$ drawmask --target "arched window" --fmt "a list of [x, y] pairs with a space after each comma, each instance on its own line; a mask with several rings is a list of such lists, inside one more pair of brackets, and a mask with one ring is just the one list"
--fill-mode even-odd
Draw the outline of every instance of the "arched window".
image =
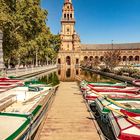
[[129, 56], [129, 61], [133, 61], [133, 56]]
[[64, 14], [64, 19], [66, 19], [66, 14]]
[[140, 61], [139, 56], [135, 56], [135, 61], [139, 61], [139, 59]]
[[69, 14], [67, 14], [67, 17], [69, 21]]
[[126, 61], [127, 59], [127, 57], [125, 56], [123, 56], [123, 61]]
[[87, 56], [84, 56], [84, 61], [85, 61], [89, 58]]
[[58, 64], [61, 64], [61, 59], [59, 57], [58, 62]]
[[93, 56], [91, 56], [89, 58], [91, 62], [93, 60]]
[[67, 55], [66, 60], [67, 65], [71, 65], [71, 59], [69, 55], [68, 57]]
[[58, 75], [61, 75], [61, 70], [59, 68], [58, 73]]
[[76, 71], [76, 75], [79, 75], [79, 72], [77, 68]]
[[70, 18], [72, 18], [72, 14], [70, 14]]
[[121, 61], [121, 56], [119, 56], [118, 60]]
[[67, 32], [71, 31], [69, 30], [71, 29], [67, 28]]
[[102, 55], [100, 58], [100, 61], [103, 61], [104, 57]]
[[76, 62], [76, 64], [79, 64], [79, 59], [77, 57]]
[[99, 59], [99, 57], [97, 56], [95, 56], [95, 59]]

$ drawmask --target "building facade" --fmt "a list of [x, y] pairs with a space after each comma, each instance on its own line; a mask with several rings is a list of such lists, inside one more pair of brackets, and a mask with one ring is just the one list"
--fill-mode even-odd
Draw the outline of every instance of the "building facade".
[[60, 67], [75, 67], [76, 65], [80, 65], [80, 61], [81, 62], [88, 59], [89, 60], [91, 60], [95, 58], [100, 60], [102, 62], [104, 57], [104, 53], [111, 50], [119, 50], [121, 51], [120, 62], [121, 65], [132, 64], [140, 64], [140, 43], [134, 43], [114, 44], [81, 44], [79, 35], [76, 33], [75, 26], [76, 20], [75, 22], [74, 12], [74, 8], [72, 2], [72, 0], [65, 0], [64, 3], [62, 11], [61, 28], [60, 36], [62, 41], [60, 49], [58, 56], [58, 64], [62, 66]]

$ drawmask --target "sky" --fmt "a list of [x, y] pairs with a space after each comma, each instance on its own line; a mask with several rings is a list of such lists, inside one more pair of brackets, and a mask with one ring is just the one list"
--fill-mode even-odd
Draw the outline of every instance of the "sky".
[[[113, 43], [125, 43], [136, 42], [140, 42], [140, 0], [72, 0], [74, 7], [75, 11], [76, 27], [75, 25], [76, 31], [80, 36], [81, 40], [82, 43], [87, 44], [110, 44], [113, 39]], [[62, 15], [62, 9], [64, 1], [65, 0], [42, 0], [41, 4], [42, 8], [48, 10], [48, 17], [47, 26], [49, 26], [53, 34], [56, 34], [60, 32], [61, 28], [60, 20]]]

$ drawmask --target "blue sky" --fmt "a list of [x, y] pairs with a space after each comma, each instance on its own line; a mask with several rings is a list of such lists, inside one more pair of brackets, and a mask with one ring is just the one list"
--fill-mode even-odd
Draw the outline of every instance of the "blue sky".
[[[77, 32], [80, 36], [82, 43], [96, 44], [107, 43], [111, 43], [111, 40], [114, 40], [114, 43], [119, 43], [136, 42], [140, 42], [140, 0], [72, 0], [74, 6], [75, 12], [76, 26], [76, 30]], [[64, 0], [42, 0], [41, 4], [43, 8], [48, 10], [49, 13], [48, 18], [47, 24], [50, 28], [52, 32], [52, 33], [57, 34], [60, 30], [61, 27], [60, 22], [61, 17], [62, 13], [62, 8]]]

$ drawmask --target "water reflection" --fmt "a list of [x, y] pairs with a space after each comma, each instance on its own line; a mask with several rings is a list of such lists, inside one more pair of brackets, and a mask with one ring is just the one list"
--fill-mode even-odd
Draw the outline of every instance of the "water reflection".
[[80, 68], [60, 68], [58, 71], [58, 76], [60, 81], [77, 81], [77, 80], [76, 76], [80, 76]]
[[80, 77], [85, 80], [92, 82], [112, 82], [115, 83], [120, 81], [104, 76], [91, 72], [85, 70], [81, 70], [81, 73]]
[[70, 82], [71, 81], [78, 81], [77, 78], [80, 77], [80, 79], [94, 82], [113, 82], [115, 83], [120, 81], [118, 81], [108, 77], [102, 76], [98, 74], [93, 73], [88, 71], [82, 70], [79, 68], [61, 68], [59, 69], [58, 70], [51, 73], [47, 73], [43, 75], [42, 74], [39, 78], [38, 77], [39, 81], [44, 82], [47, 84], [49, 84], [56, 85], [60, 83], [60, 81]]
[[50, 85], [54, 86], [60, 83], [58, 76], [56, 72], [52, 72], [54, 73], [50, 73], [46, 75], [39, 77], [38, 80], [42, 82], [48, 84], [52, 84]]
[[88, 71], [82, 70], [79, 68], [60, 68], [58, 71], [58, 76], [60, 81], [77, 81], [77, 77], [80, 77], [80, 79], [87, 80], [87, 81], [100, 82], [114, 82], [114, 83], [118, 82], [118, 81], [111, 78], [107, 77], [97, 74], [93, 73]]
[[70, 68], [66, 70], [66, 78], [70, 78], [71, 76], [71, 69]]

